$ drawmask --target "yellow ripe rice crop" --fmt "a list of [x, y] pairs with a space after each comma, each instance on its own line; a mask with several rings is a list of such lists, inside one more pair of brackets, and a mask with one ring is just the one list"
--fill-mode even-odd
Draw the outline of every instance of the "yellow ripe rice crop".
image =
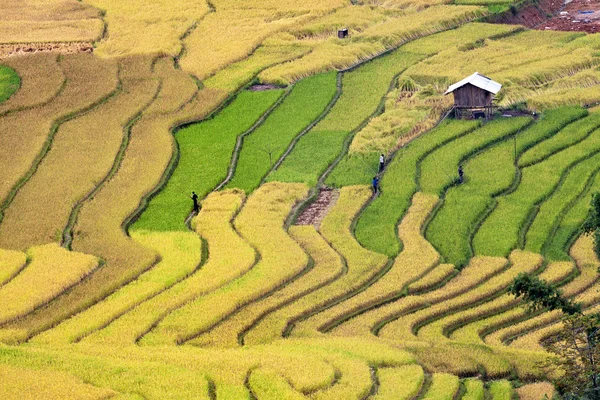
[[70, 252], [54, 243], [30, 248], [27, 253], [31, 258], [31, 262], [25, 270], [6, 285], [0, 287], [0, 303], [4, 305], [0, 311], [0, 324], [19, 317], [48, 302], [67, 288], [75, 284], [97, 267], [99, 260], [93, 256], [75, 252]]
[[420, 279], [409, 285], [408, 289], [410, 294], [427, 291], [433, 287], [438, 285], [453, 276], [456, 272], [454, 265], [450, 264], [440, 264], [435, 268], [425, 275]]
[[259, 368], [251, 372], [249, 378], [249, 385], [254, 395], [258, 398], [268, 400], [294, 400], [305, 399], [305, 397], [300, 393], [293, 389], [286, 379], [277, 372], [271, 369], [265, 369]]
[[477, 42], [491, 37], [506, 35], [524, 29], [517, 25], [508, 25], [484, 23], [475, 22], [460, 26], [456, 29], [449, 30], [424, 37], [408, 43], [402, 47], [402, 51], [432, 55], [447, 49], [462, 46], [466, 49], [472, 46], [476, 46]]
[[306, 267], [308, 260], [306, 255], [301, 249], [287, 234], [283, 228], [284, 221], [294, 204], [307, 194], [307, 186], [300, 184], [286, 184], [273, 182], [263, 185], [250, 196], [234, 223], [240, 235], [258, 251], [260, 258], [256, 264], [248, 273], [233, 281], [171, 313], [159, 323], [157, 327], [141, 339], [140, 344], [152, 344], [181, 343], [212, 327], [247, 303], [272, 291], [300, 272]]
[[349, 36], [353, 36], [357, 33], [363, 31], [369, 26], [387, 21], [390, 17], [385, 15], [385, 10], [377, 7], [358, 6], [340, 8], [329, 14], [325, 15], [296, 28], [290, 30], [290, 33], [302, 40], [317, 38], [325, 39], [331, 36], [337, 36], [337, 30], [341, 28], [345, 28], [349, 30]]
[[104, 18], [108, 27], [108, 37], [100, 42], [95, 52], [102, 56], [117, 56], [129, 54], [152, 53], [159, 53], [176, 56], [182, 51], [181, 37], [185, 34], [187, 30], [193, 28], [195, 22], [201, 19], [209, 10], [208, 4], [204, 1], [166, 0], [154, 1], [150, 3], [143, 0], [122, 1], [118, 0], [86, 0], [87, 3], [106, 12]]
[[463, 268], [459, 274], [439, 289], [424, 294], [419, 296], [408, 296], [373, 310], [354, 318], [336, 329], [340, 332], [342, 331], [355, 334], [360, 333], [366, 334], [380, 322], [389, 320], [428, 305], [444, 301], [464, 293], [503, 270], [506, 266], [506, 260], [502, 258], [487, 257], [483, 258], [476, 257], [472, 259], [468, 266]]
[[62, 342], [66, 343], [77, 341], [94, 331], [102, 328], [119, 316], [132, 309], [142, 302], [174, 285], [191, 273], [199, 266], [201, 257], [201, 242], [199, 237], [191, 232], [153, 232], [140, 231], [131, 233], [132, 239], [158, 253], [161, 257], [161, 261], [148, 271], [141, 275], [134, 281], [120, 289], [102, 301], [65, 321], [52, 329], [41, 334], [34, 338], [34, 342], [53, 343]]
[[69, 399], [92, 400], [102, 400], [117, 395], [114, 391], [93, 386], [84, 382], [80, 379], [68, 374], [45, 369], [41, 370], [12, 367], [11, 365], [0, 364], [0, 379], [3, 383], [0, 387], [0, 398], [7, 399], [12, 399], [33, 400], [43, 398], [48, 400]]
[[437, 265], [440, 260], [440, 256], [430, 243], [422, 236], [421, 231], [422, 226], [438, 202], [438, 197], [418, 192], [413, 197], [411, 206], [402, 220], [398, 227], [398, 235], [404, 246], [403, 251], [398, 255], [389, 271], [365, 290], [358, 294], [321, 314], [320, 319], [326, 319], [333, 320], [348, 314], [357, 309], [370, 305], [387, 298], [399, 295], [407, 285], [421, 277]]
[[[318, 234], [313, 226], [292, 226], [289, 231], [290, 236], [302, 247], [313, 260], [313, 267], [299, 279], [292, 282], [263, 300], [249, 305], [195, 341], [201, 340], [214, 346], [237, 346], [241, 334], [246, 332], [257, 321], [268, 313], [273, 312], [277, 317], [269, 315], [266, 320], [254, 334], [263, 337], [267, 335], [272, 339], [280, 336], [293, 315], [291, 312], [299, 313], [302, 305], [307, 308], [318, 306], [310, 300], [315, 301], [315, 296], [311, 290], [329, 282], [340, 274], [342, 269], [339, 257]], [[279, 319], [281, 315], [287, 315], [286, 319]], [[305, 298], [301, 295], [309, 293]], [[284, 311], [280, 310], [283, 305]], [[293, 301], [291, 305], [287, 304]]]
[[76, 0], [3, 0], [3, 12], [0, 18], [2, 20], [26, 20], [30, 21], [61, 20], [76, 20], [90, 18], [100, 18], [100, 11]]
[[286, 83], [293, 82], [304, 77], [333, 69], [345, 69], [392, 47], [396, 47], [407, 41], [456, 26], [483, 14], [480, 7], [444, 6], [428, 8], [420, 12], [408, 12], [400, 16], [369, 26], [346, 41], [335, 38], [331, 38], [318, 42], [312, 52], [300, 59], [278, 65], [268, 69], [259, 75], [262, 81], [278, 83]]
[[550, 399], [554, 398], [555, 391], [554, 387], [551, 383], [547, 382], [537, 382], [524, 385], [516, 389], [516, 392], [520, 400], [537, 400]]
[[485, 392], [483, 383], [481, 380], [474, 378], [466, 379], [463, 382], [466, 391], [462, 399], [465, 400], [485, 400]]
[[458, 377], [447, 373], [434, 373], [431, 378], [431, 385], [423, 397], [424, 400], [452, 400], [459, 389], [459, 385], [460, 383]]
[[[58, 63], [56, 54], [44, 53], [37, 53], [28, 56], [12, 57], [2, 61], [2, 64], [6, 65], [14, 69], [18, 74], [21, 79], [21, 85], [18, 91], [11, 96], [8, 100], [0, 104], [0, 115], [6, 112], [39, 105], [48, 102], [58, 94], [65, 82], [65, 78]], [[45, 72], [43, 74], [39, 73], [41, 69]]]
[[104, 28], [104, 24], [102, 20], [98, 19], [85, 19], [81, 20], [47, 21], [4, 21], [0, 20], [0, 43], [18, 43], [41, 42], [92, 42], [98, 40], [102, 35]]
[[[289, 285], [298, 291], [297, 287], [301, 288], [305, 285], [316, 285], [323, 282], [328, 282], [343, 273], [343, 267], [341, 258], [329, 245], [313, 226], [294, 226], [289, 229], [290, 234], [311, 258], [314, 264], [313, 269], [296, 284], [295, 282]], [[307, 295], [302, 297], [290, 304], [271, 312], [245, 335], [245, 344], [265, 343], [282, 335], [286, 327], [294, 319], [318, 307], [330, 298], [334, 284], [330, 284]]]
[[492, 381], [489, 385], [489, 391], [492, 400], [510, 400], [513, 398], [514, 390], [510, 381], [506, 380], [501, 380], [497, 381]]
[[[95, 333], [86, 338], [84, 342], [99, 344], [132, 344], [170, 312], [184, 305], [199, 296], [210, 292], [245, 273], [251, 268], [255, 261], [255, 252], [245, 241], [238, 236], [231, 225], [230, 221], [238, 210], [244, 200], [244, 194], [236, 189], [227, 191], [211, 193], [202, 203], [202, 208], [199, 214], [193, 221], [196, 231], [207, 243], [209, 258], [203, 266], [191, 276], [149, 300], [140, 304], [135, 308], [119, 318], [102, 330]], [[137, 232], [131, 232], [135, 238]]]
[[[489, 315], [517, 304], [515, 297], [507, 294], [485, 303], [445, 317], [425, 326], [420, 330], [419, 334], [430, 338], [437, 337], [439, 341], [445, 339], [445, 333], [446, 329], [465, 324], [466, 325], [452, 333], [452, 339], [463, 342], [484, 344], [479, 335], [484, 331], [495, 325], [500, 325], [508, 322], [515, 318], [524, 314], [524, 310], [518, 307], [492, 316], [488, 318], [477, 320], [480, 315]], [[540, 279], [556, 284], [569, 277], [573, 272], [573, 265], [568, 262], [551, 263], [540, 275]], [[472, 324], [467, 322], [475, 320]]]
[[[0, 243], [11, 248], [23, 249], [29, 246], [47, 243], [60, 239], [62, 231], [67, 224], [74, 205], [89, 193], [109, 172], [120, 149], [127, 124], [148, 104], [153, 101], [158, 89], [158, 83], [151, 80], [122, 81], [123, 91], [91, 111], [60, 126], [52, 142], [52, 149], [43, 160], [27, 183], [17, 194], [5, 213], [0, 229]], [[48, 200], [42, 202], [40, 198]]]
[[[353, 236], [351, 229], [351, 223], [363, 205], [371, 195], [371, 189], [366, 186], [346, 186], [341, 189], [339, 198], [332, 209], [322, 222], [320, 228], [321, 232], [324, 237], [340, 255], [346, 259], [347, 271], [343, 279], [336, 281], [332, 287], [326, 289], [330, 295], [335, 294], [339, 296], [363, 285], [383, 268], [387, 261], [387, 257], [370, 251], [362, 247]], [[330, 309], [320, 313], [298, 324], [298, 329], [302, 331], [307, 330], [317, 330], [331, 319]], [[338, 284], [342, 289], [338, 288]], [[334, 311], [333, 315], [337, 315]]]
[[[186, 51], [181, 60], [181, 66], [201, 79], [209, 77], [230, 64], [241, 60], [249, 56], [268, 36], [298, 24], [307, 19], [307, 14], [296, 16], [292, 14], [269, 20], [273, 15], [272, 11], [252, 10], [227, 10], [221, 12], [211, 13], [204, 18], [185, 40]], [[240, 31], [245, 33], [239, 36]]]
[[596, 268], [600, 266], [600, 261], [594, 251], [594, 240], [592, 235], [587, 235], [583, 234], [578, 238], [572, 246], [569, 253], [579, 267], [589, 266], [596, 267]]
[[225, 90], [228, 92], [233, 92], [237, 90], [263, 70], [276, 64], [286, 62], [305, 55], [311, 50], [310, 46], [299, 44], [279, 44], [268, 45], [269, 38], [248, 57], [238, 62], [229, 65], [204, 81], [205, 86]]
[[[413, 330], [421, 324], [454, 310], [466, 307], [489, 296], [494, 293], [507, 287], [518, 273], [527, 272], [531, 273], [538, 269], [542, 262], [541, 256], [531, 253], [515, 250], [510, 256], [511, 267], [477, 286], [465, 293], [401, 318], [385, 326], [381, 333], [385, 337], [408, 340], [414, 337]], [[504, 265], [506, 260], [499, 257], [473, 257], [468, 267], [476, 267], [488, 269], [492, 266]], [[419, 338], [426, 339], [425, 335], [421, 336], [419, 331]], [[431, 293], [422, 296], [427, 298]], [[450, 286], [454, 280], [449, 282]]]
[[409, 400], [415, 398], [423, 384], [424, 378], [423, 368], [418, 365], [409, 365], [393, 368], [379, 368], [376, 373], [380, 383], [378, 393], [372, 398], [375, 400], [386, 400], [390, 399]]
[[16, 251], [0, 249], [0, 286], [7, 282], [17, 274], [25, 267], [27, 260], [26, 254], [19, 251]]
[[105, 61], [101, 61], [92, 56], [85, 54], [63, 56], [60, 65], [67, 80], [65, 88], [48, 104], [22, 111], [13, 113], [0, 118], [0, 140], [3, 144], [0, 148], [0, 168], [3, 172], [5, 179], [0, 180], [0, 199], [4, 200], [17, 181], [26, 174], [43, 147], [47, 139], [53, 123], [60, 118], [79, 111], [97, 103], [116, 89], [118, 84], [116, 63]]
[[173, 59], [164, 56], [156, 61], [153, 68], [155, 76], [161, 79], [161, 87], [157, 97], [144, 112], [145, 115], [160, 114], [166, 115], [174, 113], [187, 104], [198, 91], [198, 87], [195, 81], [185, 72], [175, 67]]
[[203, 118], [223, 100], [223, 93], [210, 89], [204, 89], [187, 105], [179, 112], [166, 116], [152, 115], [147, 118], [142, 117], [132, 129], [128, 144], [118, 170], [100, 189], [92, 198], [84, 202], [77, 217], [77, 222], [73, 230], [74, 236], [72, 247], [78, 251], [101, 256], [106, 262], [105, 266], [90, 278], [53, 302], [41, 312], [33, 313], [25, 319], [16, 323], [14, 328], [27, 331], [29, 335], [45, 330], [107, 296], [115, 290], [133, 279], [157, 262], [158, 255], [130, 239], [123, 231], [122, 224], [139, 206], [141, 198], [158, 185], [171, 157], [174, 144], [174, 140], [170, 130], [175, 125]]

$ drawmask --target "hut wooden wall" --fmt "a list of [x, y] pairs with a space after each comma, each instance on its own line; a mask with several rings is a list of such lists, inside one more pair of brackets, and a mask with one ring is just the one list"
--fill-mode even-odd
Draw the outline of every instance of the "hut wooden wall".
[[470, 84], [467, 84], [453, 91], [455, 105], [459, 107], [488, 107], [492, 105], [492, 95], [491, 93], [474, 86]]

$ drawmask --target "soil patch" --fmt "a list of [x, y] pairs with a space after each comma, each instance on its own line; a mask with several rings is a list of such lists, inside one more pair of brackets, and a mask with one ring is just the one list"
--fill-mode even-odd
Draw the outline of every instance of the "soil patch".
[[10, 44], [0, 44], [0, 59], [15, 56], [40, 52], [55, 52], [63, 54], [82, 53], [93, 53], [93, 47], [91, 43], [85, 42], [71, 42], [69, 43], [32, 43]]
[[514, 24], [519, 24], [531, 28], [542, 30], [571, 31], [578, 31], [590, 33], [595, 33], [600, 32], [600, 0], [541, 0], [537, 1], [526, 1], [520, 5], [517, 5], [501, 15], [491, 18], [494, 23]]
[[286, 88], [283, 86], [279, 86], [271, 84], [256, 84], [249, 87], [248, 88], [249, 91], [263, 91], [281, 89]]
[[590, 33], [596, 33], [600, 32], [600, 1], [596, 0], [574, 0], [565, 3], [564, 7], [559, 11], [557, 15], [548, 21], [538, 26], [538, 29], [565, 31], [580, 31]]
[[301, 214], [296, 221], [296, 225], [312, 225], [318, 228], [320, 224], [339, 197], [339, 190], [325, 187], [320, 190], [316, 200], [307, 207]]

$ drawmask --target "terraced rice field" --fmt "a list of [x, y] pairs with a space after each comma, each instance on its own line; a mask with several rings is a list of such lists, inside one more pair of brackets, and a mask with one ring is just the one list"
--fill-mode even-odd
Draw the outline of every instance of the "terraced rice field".
[[[514, 399], [536, 400], [554, 391], [548, 374], [535, 363], [549, 358], [542, 342], [556, 333], [561, 319], [557, 312], [528, 313], [506, 290], [517, 273], [537, 274], [591, 311], [599, 310], [598, 265], [591, 238], [580, 234], [592, 194], [600, 191], [600, 113], [589, 107], [600, 101], [600, 36], [576, 33], [533, 31], [514, 25], [488, 24], [481, 20], [498, 2], [463, 2], [459, 5], [426, 0], [352, 1], [225, 0], [199, 1], [45, 0], [41, 2], [8, 0], [0, 18], [0, 398], [88, 399]], [[443, 94], [449, 85], [477, 70], [504, 84], [497, 104], [515, 109], [490, 121], [458, 121], [447, 115], [453, 102]], [[382, 153], [386, 160], [377, 194], [369, 187]], [[69, 54], [82, 43], [92, 45], [94, 54]], [[312, 204], [326, 185], [331, 204]], [[1, 52], [16, 43], [38, 51]], [[349, 39], [336, 38], [340, 27], [349, 27]], [[192, 190], [199, 197], [199, 211], [192, 210]], [[458, 182], [458, 166], [465, 170], [464, 182]], [[316, 218], [298, 218], [308, 208]]]

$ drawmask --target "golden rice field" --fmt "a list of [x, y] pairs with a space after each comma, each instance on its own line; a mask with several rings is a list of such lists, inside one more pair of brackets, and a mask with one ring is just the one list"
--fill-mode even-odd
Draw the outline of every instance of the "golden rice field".
[[[0, 99], [0, 162], [0, 399], [278, 399], [460, 400], [553, 398], [555, 373], [540, 366], [551, 356], [544, 344], [561, 329], [559, 312], [529, 312], [506, 289], [520, 272], [539, 276], [592, 313], [600, 309], [599, 275], [593, 240], [580, 232], [593, 193], [600, 192], [600, 73], [600, 34], [531, 30], [521, 26], [489, 23], [487, 17], [499, 10], [473, 1], [468, 6], [435, 0], [201, 0], [3, 0], [0, 5]], [[495, 100], [501, 110], [493, 121], [459, 121], [447, 116], [453, 104], [446, 88], [477, 70], [504, 85]], [[387, 159], [376, 194], [370, 185], [381, 153]], [[198, 194], [199, 212], [193, 212], [192, 190]], [[458, 165], [465, 169], [465, 181], [457, 183]], [[348, 28], [348, 38], [338, 38], [339, 28]]]

